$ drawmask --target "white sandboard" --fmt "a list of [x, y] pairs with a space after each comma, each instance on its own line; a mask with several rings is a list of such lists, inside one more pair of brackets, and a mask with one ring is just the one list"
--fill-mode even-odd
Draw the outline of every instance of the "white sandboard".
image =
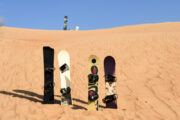
[[[70, 81], [71, 83], [70, 74], [70, 58], [68, 52], [64, 50], [63, 50], [59, 52], [58, 57], [58, 61], [60, 73], [61, 87], [61, 89], [65, 88], [70, 87]], [[71, 93], [65, 96], [62, 95], [61, 98], [61, 105], [70, 105], [72, 104]], [[67, 69], [64, 71], [63, 72], [60, 68], [64, 65], [67, 65], [68, 69]]]

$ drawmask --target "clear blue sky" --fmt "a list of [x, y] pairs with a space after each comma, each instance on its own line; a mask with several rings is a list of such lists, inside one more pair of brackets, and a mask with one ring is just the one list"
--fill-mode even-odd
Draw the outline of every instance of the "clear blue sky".
[[75, 26], [79, 26], [80, 30], [102, 29], [122, 26], [149, 23], [171, 22], [180, 21], [180, 0], [0, 0], [0, 16], [2, 16], [5, 24], [5, 26], [13, 27], [26, 28], [37, 29], [58, 30], [63, 28], [63, 24], [64, 16], [67, 15], [69, 20], [68, 23], [68, 29], [75, 29]]

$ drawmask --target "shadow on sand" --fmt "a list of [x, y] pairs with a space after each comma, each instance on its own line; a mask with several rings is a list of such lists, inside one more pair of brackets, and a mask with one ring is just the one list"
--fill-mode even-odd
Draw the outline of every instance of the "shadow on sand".
[[[88, 104], [89, 103], [82, 100], [75, 98], [73, 98], [73, 101], [76, 101], [84, 104]], [[99, 105], [100, 108], [105, 108], [105, 106]]]
[[[8, 95], [14, 97], [16, 97], [28, 100], [34, 102], [38, 102], [42, 104], [43, 104], [43, 95], [37, 94], [37, 93], [25, 90], [19, 90], [15, 89], [14, 91], [13, 89], [13, 92], [4, 91], [0, 91], [0, 94], [3, 94]], [[87, 108], [74, 104], [73, 103], [72, 109], [82, 109], [87, 110]], [[89, 103], [82, 100], [75, 98], [74, 98], [71, 100], [82, 103], [83, 104], [87, 104]], [[60, 100], [59, 100], [54, 99], [54, 104], [59, 104], [60, 106], [61, 102]], [[99, 106], [99, 107], [104, 108], [105, 108], [104, 106], [100, 105]], [[60, 95], [56, 95], [54, 96], [61, 97]]]
[[[87, 106], [88, 102], [75, 98], [72, 98], [72, 100], [80, 103], [85, 104], [86, 104]], [[99, 105], [100, 108], [105, 108], [105, 106]], [[60, 95], [56, 95], [54, 96], [60, 97]]]
[[[9, 96], [21, 98], [34, 102], [38, 102], [42, 104], [43, 104], [43, 96], [33, 92], [25, 90], [13, 90], [14, 92], [0, 91], [0, 94], [11, 95]], [[55, 99], [54, 102], [54, 104], [60, 104], [60, 101]], [[23, 94], [25, 95], [22, 95]]]
[[87, 110], [87, 108], [74, 104], [73, 103], [72, 109], [78, 110], [76, 109], [82, 109]]

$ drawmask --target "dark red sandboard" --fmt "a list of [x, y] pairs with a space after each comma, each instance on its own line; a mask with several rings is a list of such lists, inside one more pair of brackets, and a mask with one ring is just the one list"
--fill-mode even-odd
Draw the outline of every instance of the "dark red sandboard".
[[[116, 67], [115, 59], [111, 56], [107, 56], [104, 60], [104, 69], [105, 75], [110, 75], [115, 76], [115, 65]], [[106, 96], [116, 94], [116, 82], [110, 82], [112, 83], [108, 82], [105, 82], [106, 90], [105, 88], [106, 92]], [[117, 100], [113, 100], [112, 102], [108, 103], [106, 103], [106, 108], [112, 108], [117, 109]]]

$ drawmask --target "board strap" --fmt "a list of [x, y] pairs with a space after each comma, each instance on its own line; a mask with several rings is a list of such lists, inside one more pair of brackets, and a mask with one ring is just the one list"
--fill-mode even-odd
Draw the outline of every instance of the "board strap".
[[60, 66], [59, 70], [60, 68], [61, 73], [63, 73], [68, 70], [69, 70], [69, 67], [66, 63], [64, 64], [61, 66]]
[[116, 82], [116, 77], [112, 75], [105, 75], [105, 82]]

